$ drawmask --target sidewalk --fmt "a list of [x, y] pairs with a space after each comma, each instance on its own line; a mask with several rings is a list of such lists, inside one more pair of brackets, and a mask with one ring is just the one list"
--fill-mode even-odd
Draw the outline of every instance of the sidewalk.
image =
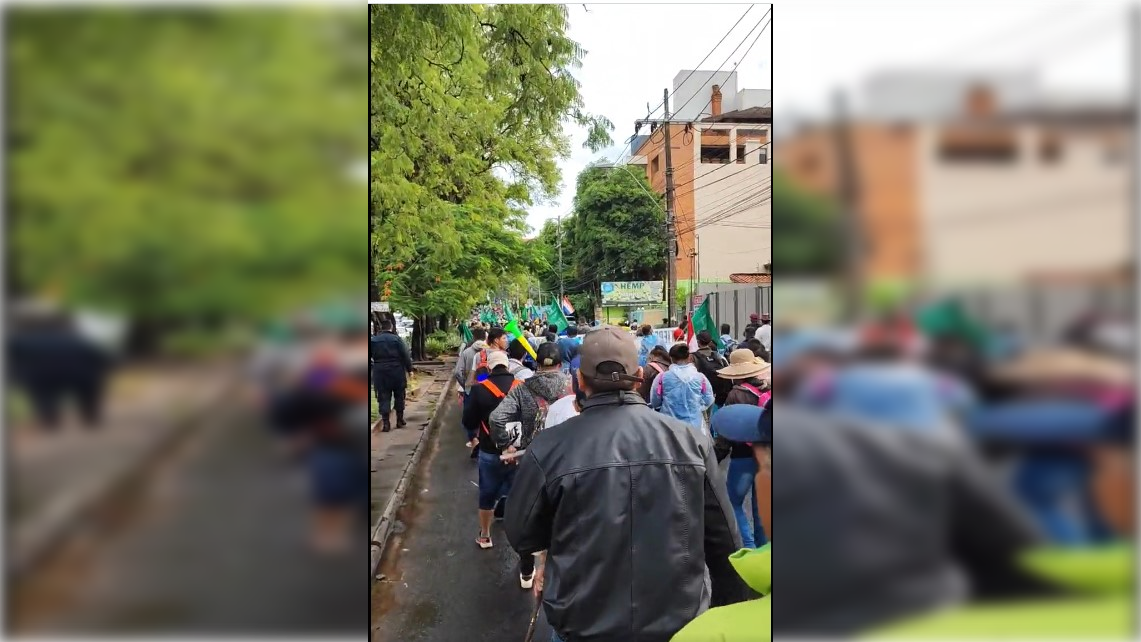
[[[417, 366], [418, 389], [409, 391], [406, 403], [405, 419], [408, 425], [404, 428], [393, 428], [389, 433], [373, 432], [371, 442], [370, 528], [375, 528], [387, 508], [393, 514], [401, 501], [393, 499], [402, 491], [401, 480], [410, 481], [418, 448], [422, 450], [427, 441], [423, 439], [436, 412], [437, 406], [451, 379], [455, 360], [449, 357], [441, 367]], [[442, 401], [445, 405], [457, 403], [453, 386], [450, 392]], [[378, 533], [382, 546], [389, 530], [387, 526]], [[400, 528], [399, 524], [392, 524], [393, 528]]]
[[[477, 504], [477, 466], [468, 456], [464, 436], [458, 428], [461, 412], [453, 397], [440, 411], [440, 424], [428, 444], [415, 485], [411, 487], [397, 517], [401, 521], [391, 537], [380, 570], [384, 577], [375, 582], [372, 593], [372, 639], [379, 642], [463, 640], [467, 642], [512, 642], [524, 639], [534, 599], [530, 591], [520, 588], [517, 557], [507, 540], [500, 521], [492, 525], [493, 549], [481, 550], [474, 541], [478, 531]], [[540, 612], [534, 642], [551, 640], [550, 628]]]
[[70, 418], [57, 433], [43, 433], [27, 423], [9, 428], [10, 470], [8, 497], [8, 519], [12, 528], [14, 548], [9, 570], [22, 568], [40, 549], [49, 547], [47, 541], [94, 497], [108, 481], [136, 464], [177, 424], [198, 409], [212, 405], [232, 384], [232, 366], [213, 365], [172, 369], [129, 369], [116, 377], [108, 401], [103, 426], [89, 430]]

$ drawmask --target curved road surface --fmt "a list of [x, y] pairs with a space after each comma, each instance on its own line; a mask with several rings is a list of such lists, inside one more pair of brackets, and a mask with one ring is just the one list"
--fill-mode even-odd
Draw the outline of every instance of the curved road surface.
[[[377, 581], [373, 593], [373, 639], [378, 642], [523, 642], [534, 602], [530, 591], [521, 588], [518, 579], [518, 558], [510, 548], [499, 522], [492, 527], [493, 549], [480, 550], [474, 541], [478, 531], [477, 511], [476, 464], [468, 458], [460, 425], [459, 406], [452, 397], [446, 405], [441, 425], [421, 463], [421, 470], [410, 490], [379, 569], [384, 578]], [[540, 612], [534, 641], [547, 642], [552, 635]]]
[[149, 482], [110, 533], [101, 533], [98, 542], [87, 541], [81, 552], [66, 555], [34, 578], [40, 586], [23, 590], [22, 606], [15, 609], [17, 632], [98, 635], [152, 634], [157, 635], [305, 635], [364, 634], [364, 612], [368, 609], [367, 576], [368, 551], [365, 546], [339, 558], [318, 557], [308, 547], [310, 516], [305, 468], [287, 463], [261, 422], [233, 411], [219, 410]]

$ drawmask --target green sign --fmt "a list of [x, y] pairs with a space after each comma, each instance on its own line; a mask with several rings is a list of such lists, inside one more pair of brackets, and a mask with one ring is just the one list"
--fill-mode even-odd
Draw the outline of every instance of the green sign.
[[633, 281], [629, 282], [603, 282], [601, 286], [602, 306], [610, 306], [642, 305], [661, 303], [664, 299], [664, 288], [663, 281]]

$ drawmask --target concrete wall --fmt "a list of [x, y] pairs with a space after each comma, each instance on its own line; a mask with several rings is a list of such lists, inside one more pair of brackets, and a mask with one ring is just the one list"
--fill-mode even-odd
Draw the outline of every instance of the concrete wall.
[[736, 102], [738, 94], [736, 73], [726, 71], [698, 70], [686, 81], [692, 70], [682, 70], [674, 78], [669, 107], [673, 110], [672, 119], [684, 121], [695, 121], [709, 115], [711, 97], [713, 85], [719, 85], [722, 93], [722, 113], [738, 109]]
[[[1127, 264], [1131, 259], [1133, 235], [1130, 213], [1129, 176], [1130, 160], [1110, 160], [1110, 151], [1124, 133], [1065, 127], [1048, 132], [1040, 126], [1025, 124], [1008, 126], [1018, 144], [1019, 160], [1009, 163], [949, 162], [939, 157], [939, 146], [948, 132], [944, 127], [922, 127], [918, 142], [918, 160], [921, 165], [922, 231], [926, 251], [924, 272], [934, 284], [1022, 283], [1044, 273], [1071, 274], [1106, 272]], [[1040, 157], [1040, 145], [1047, 134], [1059, 142], [1062, 156], [1052, 164]]]

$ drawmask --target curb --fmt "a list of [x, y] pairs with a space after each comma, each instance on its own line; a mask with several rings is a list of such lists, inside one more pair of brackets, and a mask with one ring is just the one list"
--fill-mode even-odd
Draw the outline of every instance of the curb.
[[403, 503], [412, 476], [432, 436], [439, 427], [445, 402], [456, 386], [456, 380], [450, 374], [439, 396], [428, 425], [422, 432], [411, 457], [404, 467], [398, 482], [383, 511], [373, 527], [370, 543], [370, 584], [375, 582], [382, 555], [393, 527], [396, 512]]
[[111, 498], [137, 481], [147, 464], [189, 432], [186, 428], [202, 421], [203, 417], [216, 408], [237, 389], [235, 385], [223, 385], [199, 406], [181, 413], [157, 426], [148, 442], [143, 446], [138, 454], [89, 484], [50, 500], [46, 508], [33, 517], [21, 527], [16, 527], [11, 538], [11, 553], [6, 568], [9, 581], [21, 579], [35, 569], [53, 549], [75, 531], [76, 526], [96, 511]]

